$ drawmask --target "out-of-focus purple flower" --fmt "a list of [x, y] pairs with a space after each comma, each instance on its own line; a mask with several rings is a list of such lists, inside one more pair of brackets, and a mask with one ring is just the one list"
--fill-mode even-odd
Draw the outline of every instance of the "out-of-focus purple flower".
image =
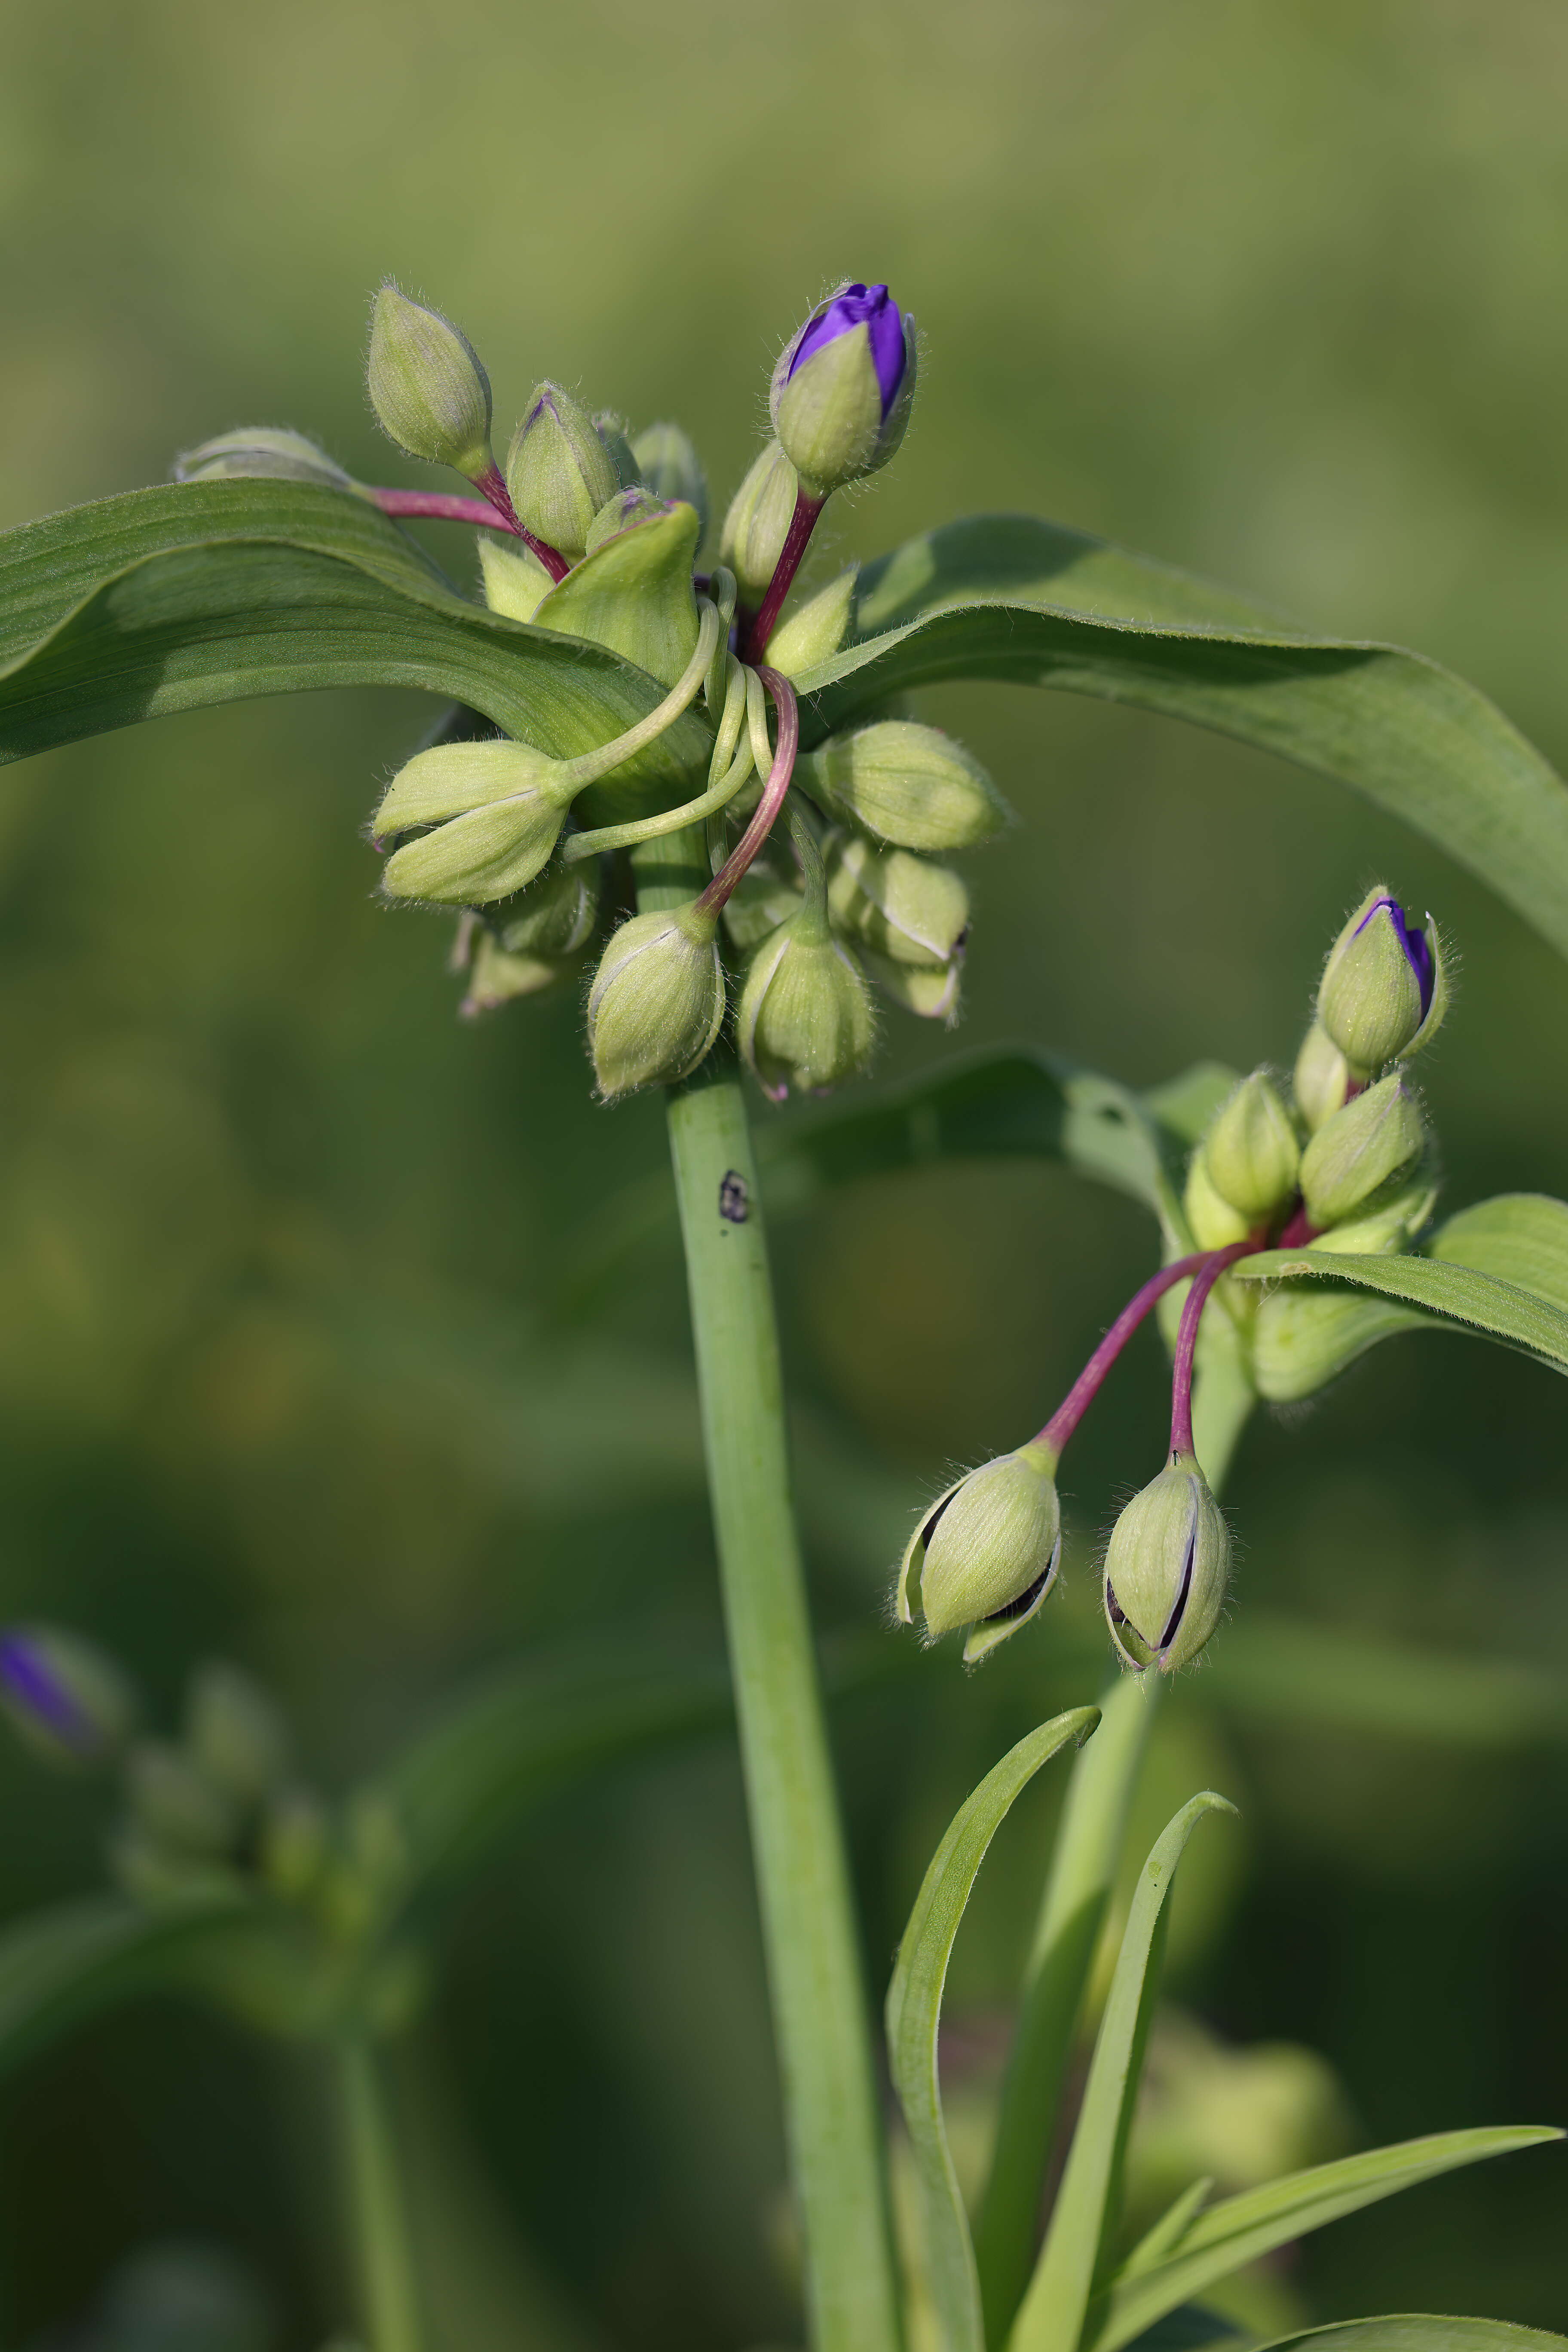
[[789, 357], [786, 380], [823, 346], [864, 324], [879, 390], [884, 418], [894, 404], [908, 365], [905, 323], [885, 284], [872, 286], [852, 283], [845, 287], [809, 320], [798, 337]]
[[771, 407], [775, 434], [799, 476], [805, 497], [819, 501], [832, 491], [877, 469], [893, 455], [903, 436], [914, 391], [917, 352], [912, 319], [900, 312], [886, 286], [853, 281], [840, 286], [810, 317], [785, 348], [773, 379]]
[[0, 1706], [32, 1745], [56, 1760], [82, 1762], [100, 1759], [119, 1746], [132, 1727], [135, 1710], [132, 1695], [117, 1668], [89, 1644], [54, 1627], [32, 1625], [0, 1629]]

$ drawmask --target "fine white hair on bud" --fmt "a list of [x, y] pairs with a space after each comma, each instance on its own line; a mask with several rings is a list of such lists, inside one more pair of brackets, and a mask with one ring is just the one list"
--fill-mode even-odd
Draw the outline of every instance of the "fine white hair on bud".
[[958, 1480], [923, 1511], [901, 1561], [895, 1604], [900, 1621], [911, 1623], [918, 1608], [929, 1642], [960, 1627], [970, 1627], [964, 1662], [973, 1664], [1033, 1617], [1053, 1588], [1060, 1564], [1061, 1528], [1053, 1450], [1037, 1440], [981, 1465]]
[[451, 467], [473, 480], [494, 469], [490, 446], [491, 397], [488, 375], [467, 337], [450, 320], [408, 297], [390, 278], [379, 289], [374, 303], [366, 384], [378, 422], [393, 441], [411, 456]]
[[1154, 1665], [1168, 1673], [1195, 1658], [1210, 1640], [1222, 1611], [1229, 1571], [1230, 1541], [1227, 1525], [1194, 1454], [1174, 1452], [1164, 1470], [1125, 1506], [1110, 1539], [1104, 1571], [1104, 1607], [1112, 1637], [1125, 1662], [1138, 1671]]

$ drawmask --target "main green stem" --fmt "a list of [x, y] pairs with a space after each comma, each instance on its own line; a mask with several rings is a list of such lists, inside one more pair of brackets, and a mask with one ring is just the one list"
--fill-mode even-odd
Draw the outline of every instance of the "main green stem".
[[687, 1262], [707, 1458], [752, 1837], [781, 2069], [791, 2170], [804, 2230], [811, 2340], [819, 2352], [895, 2352], [900, 2338], [868, 2017], [844, 1843], [790, 1492], [779, 1349], [755, 1171], [740, 1076], [717, 1055], [668, 1100], [669, 1132]]
[[[781, 2074], [790, 2168], [803, 2231], [811, 2340], [817, 2352], [899, 2352], [901, 2336], [869, 2026], [847, 1858], [791, 1496], [779, 1346], [757, 1180], [741, 1076], [722, 1049], [668, 1097], [668, 1129], [687, 1265], [707, 1462], [752, 1848]], [[707, 878], [700, 832], [647, 845], [633, 855], [644, 911], [690, 898]]]
[[367, 2036], [354, 2034], [339, 2041], [333, 2052], [347, 2201], [358, 2275], [362, 2320], [369, 2352], [424, 2352], [424, 2334], [404, 2193], [382, 2065], [376, 2048]]

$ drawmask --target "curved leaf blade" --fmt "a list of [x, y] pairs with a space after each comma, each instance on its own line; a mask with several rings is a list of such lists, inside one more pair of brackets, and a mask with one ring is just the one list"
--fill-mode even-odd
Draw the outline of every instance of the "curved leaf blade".
[[1100, 1719], [1098, 1709], [1087, 1706], [1057, 1717], [1019, 1742], [990, 1772], [956, 1814], [929, 1867], [899, 1949], [885, 2009], [890, 2069], [912, 2151], [924, 2221], [923, 2251], [931, 2299], [947, 2352], [984, 2352], [980, 2291], [970, 2231], [945, 2133], [938, 2070], [938, 2035], [942, 1996], [951, 1953], [970, 1893], [992, 1839], [1018, 1794], [1044, 1764], [1068, 1744], [1087, 1739]]
[[1568, 953], [1568, 792], [1553, 770], [1484, 695], [1436, 663], [1388, 645], [1320, 637], [1280, 627], [1271, 614], [1174, 571], [1024, 516], [977, 517], [922, 535], [862, 572], [856, 604], [860, 640], [799, 679], [808, 747], [905, 689], [962, 677], [1008, 680], [1122, 701], [1232, 735], [1348, 784], [1429, 837], [1495, 890], [1561, 951]]
[[1558, 2352], [1568, 2338], [1551, 2333], [1489, 2319], [1431, 2315], [1394, 2315], [1316, 2327], [1269, 2342], [1259, 2352]]
[[1435, 1256], [1352, 1255], [1310, 1249], [1306, 1251], [1271, 1251], [1240, 1261], [1231, 1271], [1238, 1278], [1258, 1282], [1313, 1277], [1362, 1287], [1420, 1308], [1432, 1325], [1491, 1338], [1559, 1371], [1568, 1371], [1568, 1307], [1540, 1293], [1469, 1266]]
[[1049, 2230], [1009, 2341], [1010, 2352], [1077, 2352], [1105, 2238], [1113, 2213], [1163, 1952], [1166, 1898], [1191, 1832], [1206, 1811], [1237, 1810], [1214, 1791], [1194, 1796], [1171, 1821], [1151, 1852], [1135, 1890]]
[[1474, 2129], [1431, 2136], [1304, 2170], [1222, 2201], [1194, 2220], [1173, 2251], [1154, 2267], [1115, 2278], [1086, 2329], [1084, 2352], [1117, 2352], [1166, 2313], [1263, 2254], [1373, 2202], [1465, 2165], [1563, 2137], [1554, 2128], [1518, 2126]]
[[[510, 621], [455, 593], [398, 530], [362, 499], [313, 485], [234, 480], [129, 492], [0, 536], [0, 762], [153, 717], [272, 693], [375, 684], [419, 688], [468, 703], [509, 732], [564, 756], [602, 743], [648, 713], [665, 689], [605, 647]], [[690, 713], [595, 799], [595, 811], [619, 809], [619, 786], [643, 778], [679, 782], [707, 756], [708, 732]]]
[[253, 1913], [243, 1896], [216, 1895], [177, 1905], [145, 1906], [120, 1895], [106, 1895], [59, 1906], [11, 1925], [0, 1937], [0, 2074], [8, 2072], [86, 2021], [128, 2000], [186, 1982], [193, 1967], [208, 1959]]

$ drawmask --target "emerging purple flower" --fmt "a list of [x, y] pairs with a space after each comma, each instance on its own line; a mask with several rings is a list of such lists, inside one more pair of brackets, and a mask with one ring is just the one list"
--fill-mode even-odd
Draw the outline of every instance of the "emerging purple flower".
[[871, 287], [854, 282], [840, 289], [803, 330], [790, 356], [785, 381], [822, 347], [858, 326], [865, 325], [879, 391], [884, 419], [892, 406], [903, 381], [908, 359], [905, 322], [884, 283]]
[[103, 1758], [119, 1746], [132, 1726], [135, 1707], [132, 1693], [116, 1666], [92, 1646], [60, 1629], [42, 1624], [0, 1628], [0, 1706], [29, 1743], [58, 1762], [85, 1762]]
[[1356, 936], [1380, 913], [1386, 913], [1418, 987], [1423, 1018], [1430, 1008], [1436, 972], [1431, 947], [1425, 931], [1413, 923], [1406, 911], [1388, 894], [1379, 897], [1356, 924]]
[[18, 1630], [0, 1633], [0, 1683], [15, 1706], [69, 1747], [85, 1753], [96, 1745], [96, 1731], [56, 1672], [42, 1645]]

